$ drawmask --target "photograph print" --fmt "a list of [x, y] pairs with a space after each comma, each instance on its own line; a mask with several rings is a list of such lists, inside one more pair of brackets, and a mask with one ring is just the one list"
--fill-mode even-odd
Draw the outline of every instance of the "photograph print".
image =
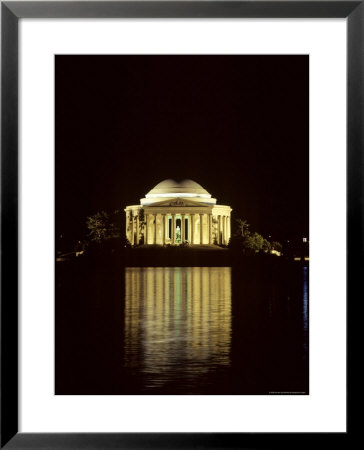
[[309, 395], [309, 55], [55, 55], [55, 395]]

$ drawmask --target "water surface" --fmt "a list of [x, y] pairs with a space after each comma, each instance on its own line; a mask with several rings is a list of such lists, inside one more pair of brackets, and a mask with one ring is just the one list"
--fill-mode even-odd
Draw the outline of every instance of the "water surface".
[[56, 394], [247, 394], [308, 393], [308, 267], [292, 264], [271, 266], [259, 265], [243, 267], [152, 267], [94, 268], [91, 277], [89, 271], [74, 267], [71, 275], [67, 270], [57, 275], [58, 285], [56, 299]]
[[145, 375], [145, 389], [162, 388], [175, 383], [178, 378], [182, 384], [176, 390], [193, 388], [197, 379], [203, 374], [228, 368], [231, 362], [231, 268], [194, 267], [190, 268], [125, 268], [125, 302], [124, 367], [137, 368], [136, 372]]

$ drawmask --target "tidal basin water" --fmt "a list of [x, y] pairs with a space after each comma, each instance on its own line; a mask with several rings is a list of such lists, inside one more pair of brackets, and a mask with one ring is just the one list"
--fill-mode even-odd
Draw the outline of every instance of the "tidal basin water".
[[114, 278], [116, 274], [105, 271], [95, 274], [86, 282], [86, 275], [78, 274], [85, 285], [69, 286], [66, 279], [60, 275], [56, 303], [56, 394], [274, 394], [283, 393], [308, 394], [308, 267], [292, 264], [284, 271], [222, 267], [126, 267], [121, 270], [120, 279]]
[[196, 380], [211, 372], [217, 373], [226, 370], [231, 364], [231, 337], [232, 317], [231, 294], [231, 268], [193, 267], [191, 268], [127, 268], [125, 272], [125, 314], [124, 367], [135, 368], [142, 373], [145, 381], [145, 389], [172, 387], [179, 378], [182, 382], [180, 386], [176, 386], [176, 390], [185, 389], [194, 389]]

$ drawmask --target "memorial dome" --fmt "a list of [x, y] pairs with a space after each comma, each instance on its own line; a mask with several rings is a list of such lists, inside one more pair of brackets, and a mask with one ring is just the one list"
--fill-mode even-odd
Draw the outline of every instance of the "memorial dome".
[[194, 197], [211, 198], [211, 196], [201, 185], [194, 181], [189, 179], [178, 181], [171, 179], [166, 179], [159, 183], [151, 190], [146, 194], [146, 198], [167, 197]]

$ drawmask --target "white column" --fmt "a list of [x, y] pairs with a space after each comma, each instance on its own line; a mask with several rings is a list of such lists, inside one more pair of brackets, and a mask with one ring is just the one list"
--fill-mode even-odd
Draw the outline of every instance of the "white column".
[[216, 228], [216, 241], [218, 245], [219, 243], [219, 238], [220, 228], [220, 224], [219, 215], [216, 216], [217, 221]]
[[148, 214], [145, 214], [145, 220], [146, 224], [145, 222], [144, 238], [144, 244], [148, 244]]
[[221, 215], [220, 218], [220, 224], [221, 236], [221, 240], [220, 244], [224, 244], [224, 216]]
[[200, 245], [203, 244], [203, 216], [205, 215], [201, 214], [200, 215]]
[[190, 214], [190, 230], [191, 242], [190, 242], [193, 246], [194, 242], [194, 214]]
[[154, 244], [157, 244], [157, 214], [154, 214]]
[[185, 214], [182, 214], [181, 229], [181, 238], [183, 244], [185, 241]]
[[209, 214], [209, 240], [209, 244], [213, 244], [212, 229], [213, 224], [212, 221], [212, 214]]
[[222, 216], [224, 217], [224, 245], [228, 244], [227, 243], [226, 236], [226, 216]]
[[172, 244], [175, 244], [176, 230], [176, 215], [174, 214], [172, 214]]
[[134, 245], [134, 220], [133, 211], [131, 215], [132, 220], [132, 224], [131, 237], [131, 245]]
[[227, 246], [228, 242], [228, 224], [227, 220], [228, 218], [226, 215], [225, 217], [225, 243]]
[[221, 244], [224, 244], [224, 219], [223, 215], [220, 216], [221, 226]]
[[222, 241], [221, 237], [222, 231], [221, 215], [219, 215], [218, 218], [218, 244], [220, 244], [221, 246]]
[[166, 244], [165, 243], [165, 221], [166, 215], [164, 214], [162, 214], [162, 245]]
[[227, 216], [227, 230], [228, 242], [229, 242], [231, 235], [231, 229], [230, 220], [230, 216]]
[[168, 237], [169, 240], [168, 228], [169, 230], [169, 219], [167, 214], [166, 216], [165, 231], [165, 241]]
[[139, 243], [139, 239], [140, 235], [139, 230], [139, 212], [137, 212], [136, 221], [136, 245], [140, 244]]

